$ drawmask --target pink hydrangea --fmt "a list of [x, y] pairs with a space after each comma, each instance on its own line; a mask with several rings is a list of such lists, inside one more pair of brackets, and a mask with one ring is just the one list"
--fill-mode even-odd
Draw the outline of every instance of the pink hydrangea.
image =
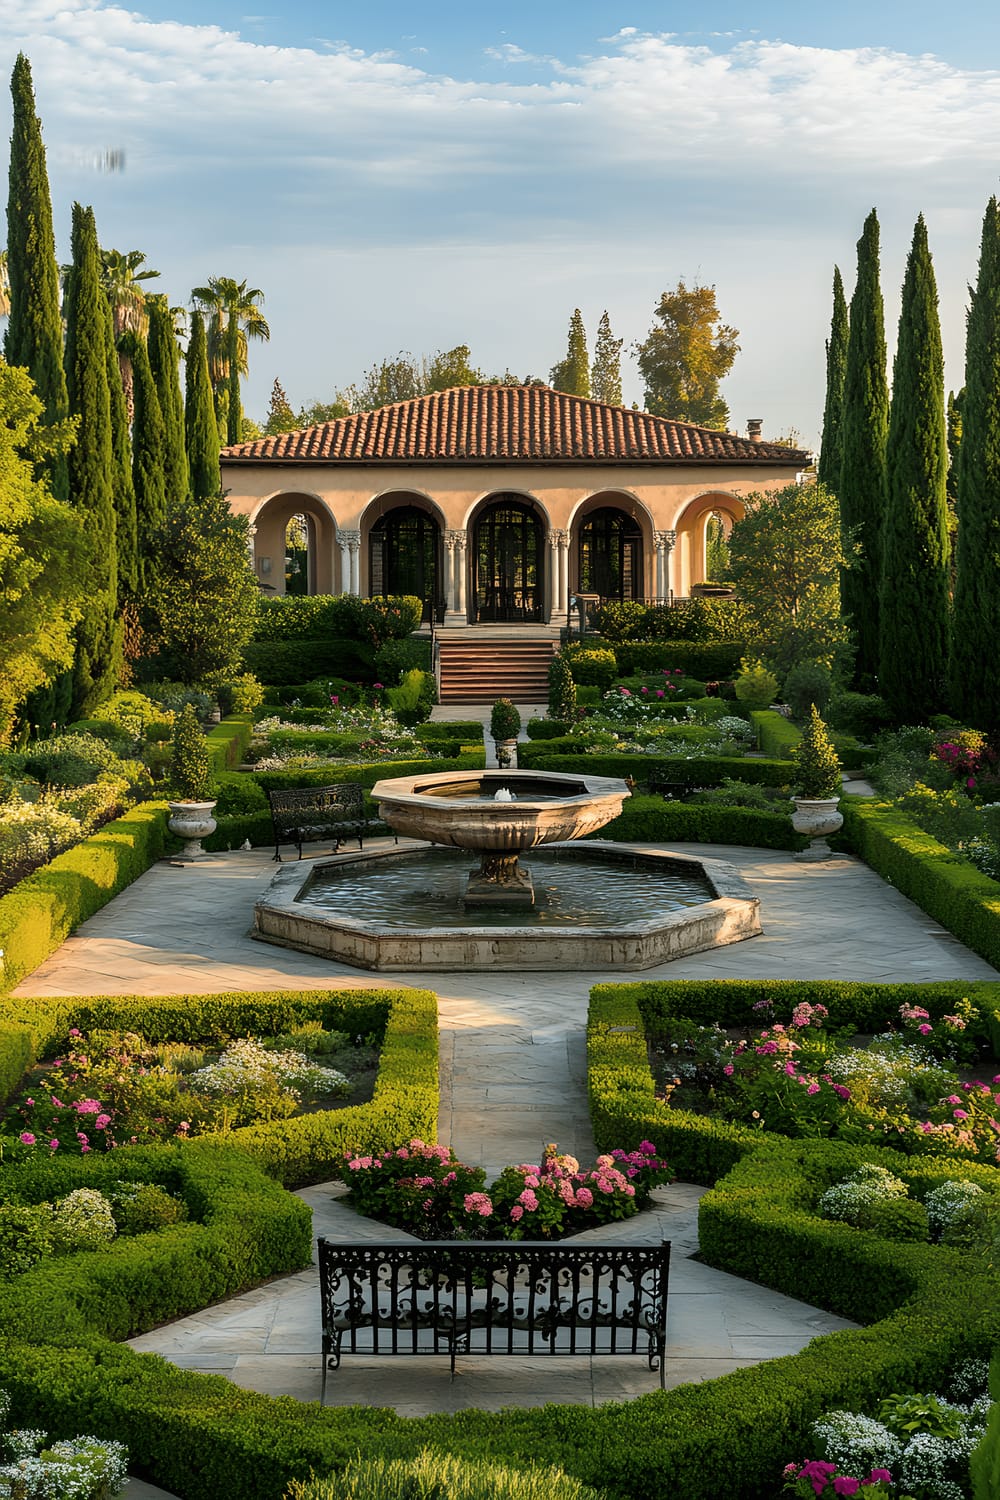
[[111, 1123], [111, 1116], [105, 1113], [101, 1113], [95, 1118], [94, 1125], [96, 1129], [103, 1130]]
[[586, 1209], [592, 1207], [594, 1200], [592, 1191], [588, 1187], [581, 1186], [576, 1193], [576, 1206]]
[[521, 1204], [530, 1212], [537, 1210], [540, 1202], [532, 1189], [526, 1187], [518, 1197], [518, 1202]]
[[510, 1219], [515, 1223], [519, 1222], [524, 1213], [524, 1207], [519, 1203], [515, 1203], [510, 1210]]
[[487, 1218], [492, 1214], [493, 1208], [492, 1202], [487, 1194], [480, 1192], [465, 1195], [464, 1208], [467, 1213], [474, 1213]]

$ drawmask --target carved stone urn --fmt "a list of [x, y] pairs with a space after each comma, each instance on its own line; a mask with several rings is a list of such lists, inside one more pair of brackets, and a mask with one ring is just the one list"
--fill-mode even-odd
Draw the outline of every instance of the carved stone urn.
[[185, 841], [184, 847], [177, 858], [186, 861], [206, 857], [205, 852], [201, 847], [201, 840], [215, 831], [217, 824], [211, 814], [216, 804], [215, 800], [203, 801], [185, 801], [170, 801], [168, 823], [170, 831]]
[[817, 798], [795, 797], [791, 821], [795, 831], [810, 838], [810, 845], [794, 857], [801, 861], [815, 861], [829, 859], [832, 853], [826, 843], [826, 837], [840, 829], [843, 824], [843, 817], [839, 810], [839, 797]]

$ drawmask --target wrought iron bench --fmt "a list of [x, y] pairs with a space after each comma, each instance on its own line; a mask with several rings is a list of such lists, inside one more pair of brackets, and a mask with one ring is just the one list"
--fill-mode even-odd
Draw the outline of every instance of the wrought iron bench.
[[670, 1241], [654, 1246], [555, 1242], [429, 1242], [342, 1244], [323, 1238], [318, 1241], [322, 1307], [322, 1403], [329, 1371], [338, 1370], [343, 1354], [448, 1354], [454, 1379], [456, 1355], [567, 1355], [644, 1354], [663, 1387]]
[[341, 784], [267, 792], [275, 838], [275, 861], [281, 862], [280, 844], [295, 843], [301, 860], [303, 843], [308, 841], [333, 840], [337, 851], [344, 840], [357, 838], [359, 847], [363, 849], [363, 838], [370, 821], [365, 815], [364, 792], [362, 786], [356, 783]]

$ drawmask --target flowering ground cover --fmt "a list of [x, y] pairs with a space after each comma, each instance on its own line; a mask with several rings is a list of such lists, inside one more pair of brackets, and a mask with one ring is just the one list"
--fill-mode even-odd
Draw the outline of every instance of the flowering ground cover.
[[934, 1021], [924, 1007], [904, 1002], [877, 1035], [859, 1038], [852, 1027], [830, 1027], [827, 1007], [803, 1001], [784, 1020], [777, 1020], [774, 1003], [766, 997], [753, 1004], [754, 1024], [740, 1030], [674, 1016], [649, 1037], [658, 1097], [670, 1106], [797, 1138], [829, 1138], [852, 1143], [888, 1145], [905, 1152], [945, 1153], [993, 1164], [1000, 1162], [1000, 1075], [982, 1064], [982, 1045], [970, 1028], [971, 1005], [959, 1000], [954, 1011]]
[[82, 1155], [123, 1146], [186, 1139], [206, 1134], [222, 1134], [250, 1125], [289, 1118], [313, 1108], [336, 1109], [338, 1102], [356, 1104], [371, 1096], [379, 1052], [370, 1040], [324, 1029], [320, 1022], [307, 1022], [288, 1034], [263, 1038], [238, 1037], [214, 1046], [172, 1042], [149, 1042], [137, 1032], [71, 1028], [58, 1055], [34, 1068], [0, 1123], [0, 1146], [6, 1159], [17, 1161], [38, 1152]]
[[652, 1187], [671, 1178], [669, 1167], [645, 1140], [633, 1153], [617, 1150], [599, 1156], [592, 1171], [583, 1171], [575, 1157], [559, 1153], [554, 1144], [547, 1147], [540, 1163], [509, 1165], [487, 1189], [484, 1169], [463, 1164], [448, 1148], [413, 1138], [408, 1144], [373, 1155], [346, 1154], [343, 1177], [350, 1189], [352, 1205], [364, 1214], [384, 1220], [423, 1239], [511, 1239], [554, 1240], [609, 1222], [630, 1217], [648, 1204]]

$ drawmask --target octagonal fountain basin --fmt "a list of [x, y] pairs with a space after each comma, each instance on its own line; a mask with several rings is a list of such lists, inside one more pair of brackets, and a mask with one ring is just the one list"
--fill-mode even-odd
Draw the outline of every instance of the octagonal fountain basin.
[[447, 848], [401, 847], [345, 854], [313, 865], [307, 875], [299, 864], [280, 869], [254, 911], [254, 937], [366, 969], [396, 972], [642, 970], [689, 954], [752, 937], [760, 932], [759, 901], [733, 866], [721, 861], [678, 854], [636, 850], [631, 845], [604, 842], [557, 843], [533, 850], [525, 860], [534, 883], [534, 905], [463, 906], [463, 892], [472, 861], [468, 851]]

